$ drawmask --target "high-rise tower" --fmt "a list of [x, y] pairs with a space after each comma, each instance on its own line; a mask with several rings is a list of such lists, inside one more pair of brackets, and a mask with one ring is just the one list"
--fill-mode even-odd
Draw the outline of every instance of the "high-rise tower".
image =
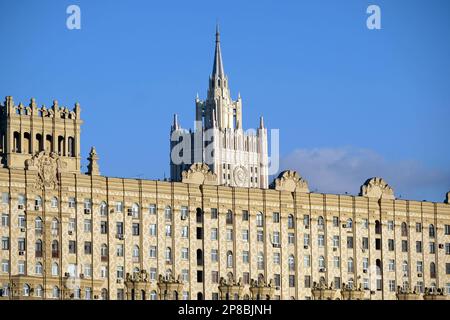
[[[197, 96], [196, 101], [196, 121], [195, 130], [188, 132], [181, 128], [176, 114], [171, 129], [171, 180], [180, 182], [182, 171], [188, 169], [192, 163], [200, 162], [207, 163], [212, 171], [216, 174], [220, 185], [225, 185], [245, 187], [268, 188], [268, 153], [267, 130], [264, 126], [263, 118], [261, 117], [258, 129], [244, 133], [242, 119], [242, 100], [239, 93], [237, 100], [232, 100], [230, 92], [228, 78], [224, 71], [220, 42], [220, 34], [218, 26], [216, 30], [215, 50], [212, 74], [209, 78], [209, 85], [206, 100], [202, 100]], [[175, 153], [184, 155], [182, 163], [173, 159]], [[188, 142], [182, 150], [176, 147], [181, 140]], [[182, 140], [177, 138], [183, 136]]]

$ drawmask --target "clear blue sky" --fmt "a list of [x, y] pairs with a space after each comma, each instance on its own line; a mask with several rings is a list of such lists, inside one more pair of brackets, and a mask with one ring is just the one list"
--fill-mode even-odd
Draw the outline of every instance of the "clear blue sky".
[[[259, 115], [264, 115], [266, 127], [280, 129], [282, 166], [294, 168], [310, 182], [311, 188], [322, 192], [355, 193], [366, 178], [377, 175], [385, 178], [403, 198], [442, 201], [450, 186], [450, 10], [450, 1], [424, 0], [266, 1], [108, 1], [104, 0], [62, 1], [11, 1], [1, 0], [0, 39], [2, 46], [0, 57], [0, 96], [13, 95], [16, 102], [28, 103], [31, 97], [48, 106], [57, 98], [61, 104], [71, 106], [78, 100], [83, 108], [82, 154], [85, 159], [91, 145], [95, 145], [99, 154], [102, 174], [125, 177], [162, 178], [169, 175], [169, 129], [173, 113], [179, 113], [183, 127], [193, 127], [195, 94], [205, 97], [213, 56], [215, 23], [220, 22], [223, 58], [233, 97], [242, 92], [245, 128], [257, 126]], [[373, 31], [366, 28], [366, 9], [369, 4], [380, 5], [382, 30]], [[81, 30], [67, 30], [66, 25], [66, 7], [75, 3], [81, 7]]]

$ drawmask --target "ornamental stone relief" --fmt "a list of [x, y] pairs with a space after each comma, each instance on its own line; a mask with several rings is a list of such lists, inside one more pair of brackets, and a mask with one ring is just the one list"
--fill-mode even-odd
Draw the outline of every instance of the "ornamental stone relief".
[[59, 184], [59, 173], [63, 171], [67, 167], [67, 163], [61, 160], [57, 154], [52, 151], [49, 155], [44, 151], [40, 151], [42, 152], [37, 153], [31, 158], [25, 161], [25, 166], [26, 170], [36, 170], [38, 174], [38, 178], [36, 182], [34, 187], [38, 189], [55, 189]]

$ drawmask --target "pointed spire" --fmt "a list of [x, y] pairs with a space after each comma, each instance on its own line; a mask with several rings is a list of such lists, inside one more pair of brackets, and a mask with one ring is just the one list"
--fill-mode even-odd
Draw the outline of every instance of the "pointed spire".
[[262, 115], [260, 118], [260, 129], [263, 129], [264, 127], [264, 120]]
[[179, 129], [178, 116], [177, 114], [174, 114], [173, 120], [173, 124], [172, 128], [173, 130], [177, 130]]
[[97, 162], [99, 158], [98, 159], [97, 153], [95, 147], [92, 147], [88, 158], [88, 172], [86, 172], [90, 175], [100, 175], [99, 167], [98, 162]]
[[222, 59], [220, 44], [220, 37], [219, 26], [217, 23], [216, 28], [216, 43], [214, 61], [213, 67], [212, 78], [219, 77], [223, 77], [224, 75], [224, 71]]

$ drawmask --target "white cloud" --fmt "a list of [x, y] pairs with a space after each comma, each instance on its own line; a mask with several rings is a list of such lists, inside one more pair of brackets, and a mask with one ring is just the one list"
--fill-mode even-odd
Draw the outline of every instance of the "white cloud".
[[450, 169], [430, 168], [415, 160], [389, 161], [379, 154], [369, 149], [361, 149], [350, 147], [342, 147], [338, 148], [298, 149], [280, 159], [281, 170], [291, 169], [295, 170], [309, 182], [310, 189], [326, 193], [344, 193], [357, 194], [361, 185], [369, 178], [376, 176], [381, 177], [394, 188], [395, 195], [407, 199], [442, 201], [446, 192], [450, 191]]

